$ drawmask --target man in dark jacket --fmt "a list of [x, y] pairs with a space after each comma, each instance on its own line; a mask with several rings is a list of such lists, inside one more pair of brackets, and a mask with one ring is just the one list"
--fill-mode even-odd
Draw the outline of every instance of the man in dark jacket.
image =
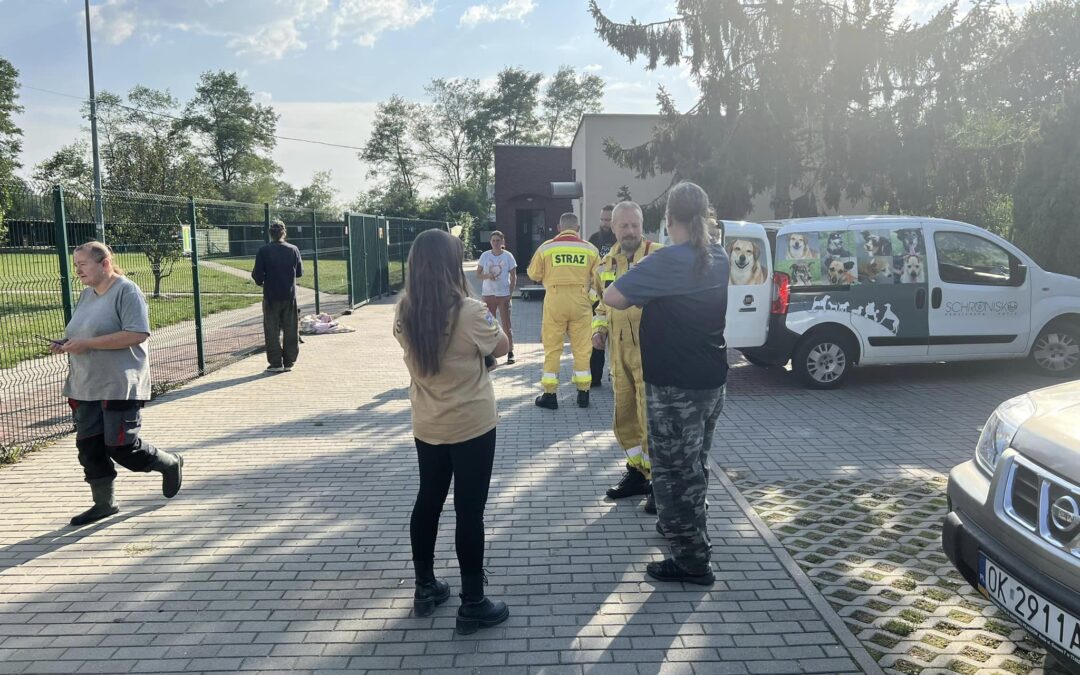
[[285, 241], [286, 229], [283, 221], [275, 220], [271, 225], [269, 231], [272, 242], [259, 248], [251, 277], [263, 290], [263, 322], [267, 359], [269, 363], [267, 372], [277, 373], [291, 370], [298, 356], [299, 342], [298, 310], [296, 296], [296, 278], [302, 277], [302, 264], [299, 248]]
[[[589, 242], [598, 249], [602, 261], [616, 244], [618, 240], [612, 229], [612, 217], [615, 204], [607, 204], [601, 209], [600, 229], [589, 238]], [[591, 384], [593, 388], [601, 387], [606, 354], [604, 348], [596, 348], [594, 344], [590, 360]], [[593, 309], [596, 310], [599, 298], [594, 298]]]

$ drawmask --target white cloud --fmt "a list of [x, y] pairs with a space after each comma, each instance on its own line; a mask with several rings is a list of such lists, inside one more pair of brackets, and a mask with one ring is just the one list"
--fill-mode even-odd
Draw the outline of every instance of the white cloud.
[[[367, 141], [373, 124], [377, 102], [274, 102], [274, 109], [280, 116], [277, 128], [277, 135], [362, 147]], [[338, 192], [338, 202], [349, 202], [360, 192], [373, 186], [377, 182], [366, 177], [367, 167], [358, 159], [356, 150], [323, 146], [280, 139], [273, 150], [273, 158], [283, 168], [282, 179], [298, 186], [308, 185], [315, 171], [332, 170], [334, 187]]]
[[421, 0], [340, 0], [331, 22], [331, 47], [337, 47], [343, 37], [363, 46], [373, 46], [382, 33], [409, 28], [434, 14], [434, 6]]
[[460, 25], [473, 26], [482, 23], [501, 21], [521, 21], [536, 8], [536, 4], [531, 0], [507, 0], [500, 5], [490, 4], [473, 5], [467, 8], [458, 21]]
[[279, 60], [291, 53], [305, 50], [309, 44], [327, 43], [334, 48], [343, 40], [371, 47], [385, 32], [409, 28], [434, 14], [433, 0], [228, 0], [204, 0], [200, 3], [189, 0], [105, 0], [91, 7], [92, 25], [97, 36], [111, 44], [120, 44], [136, 36], [146, 40], [156, 40], [163, 32], [176, 31], [222, 39], [238, 55], [261, 61]]
[[587, 72], [597, 72], [603, 69], [602, 65], [593, 63], [595, 64], [589, 64], [581, 68], [582, 71]]

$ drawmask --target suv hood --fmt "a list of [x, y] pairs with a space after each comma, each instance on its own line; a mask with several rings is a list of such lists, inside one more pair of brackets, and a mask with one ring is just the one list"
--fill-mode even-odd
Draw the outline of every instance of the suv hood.
[[1080, 380], [1034, 391], [1028, 394], [1035, 406], [1035, 414], [1020, 426], [1011, 445], [1022, 454], [1076, 484], [1080, 484]]

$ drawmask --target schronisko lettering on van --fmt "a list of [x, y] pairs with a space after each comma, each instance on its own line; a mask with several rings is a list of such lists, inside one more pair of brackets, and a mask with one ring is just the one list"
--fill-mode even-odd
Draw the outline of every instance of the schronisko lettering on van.
[[1015, 315], [1019, 308], [1019, 303], [1015, 301], [1005, 302], [975, 301], [967, 302], [951, 302], [945, 303], [945, 311], [948, 316], [984, 316], [988, 315], [1005, 316]]

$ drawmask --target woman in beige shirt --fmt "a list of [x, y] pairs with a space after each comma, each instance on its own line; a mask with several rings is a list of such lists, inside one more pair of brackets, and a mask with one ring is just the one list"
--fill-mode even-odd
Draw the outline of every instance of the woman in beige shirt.
[[505, 604], [485, 598], [483, 568], [485, 511], [495, 451], [497, 418], [494, 393], [484, 358], [504, 356], [508, 351], [508, 339], [482, 302], [471, 297], [463, 266], [463, 246], [460, 240], [443, 231], [429, 230], [417, 236], [410, 251], [404, 294], [397, 307], [393, 333], [404, 350], [404, 360], [411, 374], [410, 395], [415, 443], [418, 455], [420, 485], [411, 518], [410, 533], [416, 580], [414, 612], [425, 617], [450, 597], [449, 585], [433, 575], [434, 551], [440, 517], [452, 478], [454, 482], [456, 522], [455, 544], [462, 580], [462, 603], [457, 616], [457, 630], [462, 635], [503, 622], [510, 614]]

